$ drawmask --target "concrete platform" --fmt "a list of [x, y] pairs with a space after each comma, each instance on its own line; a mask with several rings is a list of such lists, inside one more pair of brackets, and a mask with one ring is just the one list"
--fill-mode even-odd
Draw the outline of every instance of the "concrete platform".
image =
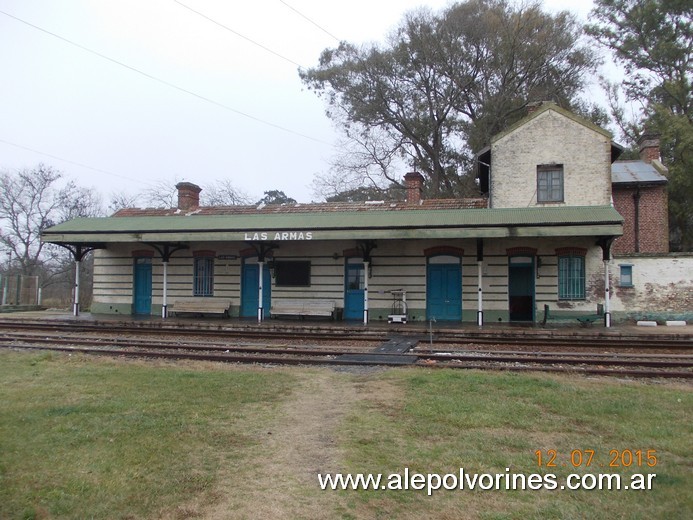
[[544, 327], [540, 324], [512, 323], [494, 323], [478, 327], [475, 323], [443, 322], [430, 323], [409, 321], [405, 324], [389, 324], [385, 322], [372, 322], [367, 325], [358, 322], [315, 320], [268, 319], [259, 324], [256, 319], [222, 318], [217, 317], [201, 318], [190, 318], [143, 316], [83, 313], [74, 318], [69, 310], [55, 309], [48, 310], [7, 313], [0, 314], [0, 321], [11, 320], [41, 320], [61, 322], [88, 322], [108, 324], [115, 323], [176, 329], [184, 328], [189, 329], [240, 330], [307, 331], [358, 335], [370, 332], [385, 333], [389, 335], [416, 335], [428, 337], [431, 331], [435, 334], [459, 334], [469, 336], [500, 335], [506, 337], [559, 336], [626, 337], [652, 336], [662, 338], [689, 338], [693, 347], [693, 324], [673, 327], [662, 326], [652, 327], [638, 327], [633, 323], [615, 324], [609, 329], [598, 323], [588, 327], [578, 325], [556, 325]]

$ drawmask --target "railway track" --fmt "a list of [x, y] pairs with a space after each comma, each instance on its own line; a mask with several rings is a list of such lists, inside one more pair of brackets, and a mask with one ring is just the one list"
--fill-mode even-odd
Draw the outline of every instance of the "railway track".
[[[564, 372], [599, 375], [693, 379], [693, 352], [689, 342], [622, 342], [628, 351], [621, 353], [611, 337], [599, 342], [592, 337], [581, 343], [579, 337], [572, 343], [566, 341], [533, 341], [534, 349], [517, 350], [517, 344], [498, 337], [486, 343], [473, 339], [474, 343], [466, 342], [459, 337], [437, 336], [433, 342], [421, 335], [417, 346], [404, 352], [385, 352], [373, 347], [388, 339], [387, 332], [369, 332], [349, 336], [321, 331], [236, 330], [232, 331], [186, 330], [123, 326], [112, 327], [88, 325], [75, 327], [68, 325], [25, 324], [12, 323], [10, 328], [0, 322], [0, 349], [45, 350], [107, 356], [282, 365], [380, 366], [423, 366], [437, 368]], [[608, 349], [607, 353], [589, 351], [584, 347]]]
[[[93, 332], [118, 331], [124, 334], [153, 335], [172, 334], [180, 336], [203, 336], [213, 338], [258, 338], [262, 339], [277, 338], [289, 340], [307, 338], [324, 342], [342, 342], [347, 334], [349, 341], [386, 341], [392, 331], [386, 330], [368, 329], [358, 326], [323, 326], [307, 327], [300, 322], [293, 328], [290, 322], [282, 322], [281, 326], [258, 326], [252, 321], [245, 325], [231, 327], [222, 321], [215, 325], [213, 321], [205, 322], [205, 326], [200, 326], [200, 322], [191, 323], [180, 321], [170, 325], [160, 322], [155, 325], [148, 321], [134, 326], [134, 322], [49, 322], [45, 320], [0, 320], [0, 330], [24, 330], [60, 332]], [[633, 335], [627, 336], [605, 332], [600, 334], [554, 330], [549, 334], [543, 329], [519, 329], [511, 331], [447, 331], [443, 329], [436, 329], [431, 336], [425, 331], [413, 332], [423, 341], [436, 346], [464, 344], [519, 346], [539, 347], [543, 345], [583, 348], [686, 349], [693, 349], [693, 337], [674, 335], [659, 335], [652, 337]]]

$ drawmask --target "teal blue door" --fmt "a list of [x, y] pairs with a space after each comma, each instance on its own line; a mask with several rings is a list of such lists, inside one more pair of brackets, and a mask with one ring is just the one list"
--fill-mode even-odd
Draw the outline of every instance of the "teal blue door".
[[535, 299], [535, 282], [533, 258], [527, 257], [510, 258], [509, 268], [508, 285], [509, 307], [509, 319], [512, 321], [534, 321]]
[[[240, 317], [257, 317], [258, 313], [259, 291], [259, 264], [243, 264], [242, 282], [241, 289], [241, 302]], [[263, 269], [263, 307], [265, 316], [269, 316], [269, 312], [271, 301], [271, 277], [268, 267], [265, 265]]]
[[133, 300], [133, 314], [140, 315], [147, 315], [151, 314], [152, 293], [152, 271], [151, 258], [135, 258], [134, 263]]
[[428, 264], [427, 271], [427, 319], [435, 318], [438, 321], [460, 321], [462, 316], [461, 273], [461, 267], [459, 263], [454, 264]]
[[344, 320], [362, 320], [364, 312], [364, 303], [365, 271], [363, 262], [347, 263], [345, 273], [345, 292], [344, 315]]

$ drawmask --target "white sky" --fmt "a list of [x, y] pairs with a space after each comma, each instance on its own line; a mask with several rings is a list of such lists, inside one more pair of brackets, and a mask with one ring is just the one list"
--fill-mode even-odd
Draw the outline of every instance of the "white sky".
[[[56, 167], [81, 186], [92, 187], [102, 194], [105, 205], [113, 192], [138, 193], [165, 178], [173, 183], [184, 180], [203, 185], [224, 178], [256, 200], [266, 191], [277, 189], [304, 203], [312, 199], [311, 181], [316, 173], [327, 172], [337, 136], [325, 114], [325, 102], [303, 87], [293, 61], [305, 67], [314, 67], [322, 50], [338, 44], [332, 36], [355, 43], [382, 40], [408, 10], [425, 5], [437, 10], [449, 4], [448, 0], [179, 0], [0, 0], [1, 11], [190, 92], [195, 96], [149, 78], [0, 13], [0, 171], [32, 168], [41, 162]], [[592, 0], [543, 0], [547, 11], [569, 10], [585, 20]], [[182, 3], [284, 57], [278, 57], [183, 7]]]

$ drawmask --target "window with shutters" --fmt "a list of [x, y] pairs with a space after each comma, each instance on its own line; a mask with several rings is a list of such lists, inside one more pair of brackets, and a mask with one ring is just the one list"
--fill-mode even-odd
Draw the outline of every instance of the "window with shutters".
[[537, 167], [537, 203], [552, 202], [563, 202], [564, 198], [563, 165], [541, 165]]

